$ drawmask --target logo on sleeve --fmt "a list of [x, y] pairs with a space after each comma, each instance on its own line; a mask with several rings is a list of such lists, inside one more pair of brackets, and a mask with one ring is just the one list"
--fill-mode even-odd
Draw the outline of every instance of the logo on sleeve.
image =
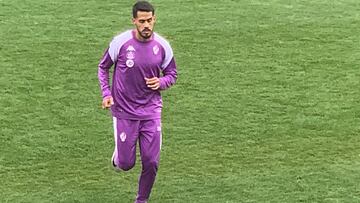
[[159, 50], [158, 44], [157, 46], [156, 44], [153, 48], [153, 52], [156, 56], [158, 54]]

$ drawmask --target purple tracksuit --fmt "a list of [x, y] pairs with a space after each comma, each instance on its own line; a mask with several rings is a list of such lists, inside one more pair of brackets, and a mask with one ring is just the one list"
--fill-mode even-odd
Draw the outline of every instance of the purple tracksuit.
[[[129, 170], [134, 166], [136, 157], [135, 158], [136, 142], [139, 140], [142, 165], [142, 170], [139, 181], [139, 187], [136, 202], [146, 202], [149, 197], [156, 176], [159, 160], [161, 144], [161, 117], [162, 101], [160, 91], [168, 88], [176, 82], [177, 74], [175, 61], [173, 56], [173, 52], [168, 42], [162, 37], [154, 32], [150, 41], [144, 42], [137, 40], [135, 36], [135, 30], [129, 30], [115, 37], [104, 54], [99, 65], [98, 72], [98, 76], [103, 97], [112, 96], [114, 100], [114, 104], [111, 108], [114, 124], [114, 128], [115, 148], [112, 159], [115, 166], [124, 170]], [[157, 76], [160, 80], [160, 86], [159, 90], [153, 90], [147, 87], [145, 82], [145, 78], [152, 78]], [[109, 78], [109, 70], [114, 63], [113, 79], [110, 91]]]

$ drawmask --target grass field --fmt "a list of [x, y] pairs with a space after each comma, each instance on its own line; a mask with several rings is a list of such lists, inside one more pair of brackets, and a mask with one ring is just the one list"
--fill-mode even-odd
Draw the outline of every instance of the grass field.
[[[158, 176], [149, 201], [158, 203], [175, 202], [225, 203], [258, 202], [286, 203], [299, 202], [360, 202], [360, 1], [356, 0], [243, 0], [204, 1], [186, 0], [153, 0], [158, 18], [156, 30], [171, 42], [178, 63], [179, 77], [177, 85], [163, 94], [164, 102], [163, 125], [163, 146]], [[103, 52], [114, 35], [132, 27], [130, 20], [132, 1], [91, 0], [87, 1], [56, 0], [0, 0], [0, 202], [70, 202], [131, 203], [136, 195], [140, 161], [130, 173], [115, 174], [109, 164], [113, 149], [112, 121], [109, 113], [100, 109], [101, 98], [97, 78], [97, 65]]]

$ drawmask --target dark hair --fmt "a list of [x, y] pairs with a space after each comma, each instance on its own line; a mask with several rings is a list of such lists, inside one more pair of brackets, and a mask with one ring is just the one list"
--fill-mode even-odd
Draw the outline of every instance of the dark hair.
[[145, 1], [138, 1], [134, 4], [133, 9], [133, 17], [136, 18], [137, 16], [137, 12], [139, 11], [152, 12], [152, 16], [153, 15], [155, 14], [155, 10], [154, 8], [149, 2]]

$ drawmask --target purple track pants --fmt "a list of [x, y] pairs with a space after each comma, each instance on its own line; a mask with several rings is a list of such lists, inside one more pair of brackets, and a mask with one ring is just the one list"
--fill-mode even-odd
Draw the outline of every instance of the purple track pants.
[[139, 139], [139, 146], [142, 165], [142, 170], [139, 179], [138, 193], [135, 203], [146, 203], [150, 195], [152, 187], [154, 183], [158, 168], [160, 155], [161, 143], [162, 140], [161, 135], [161, 119], [145, 120], [133, 120], [121, 119], [113, 117], [115, 147], [114, 152], [112, 157], [112, 161], [116, 168], [126, 171], [134, 167], [136, 158], [136, 144]]

